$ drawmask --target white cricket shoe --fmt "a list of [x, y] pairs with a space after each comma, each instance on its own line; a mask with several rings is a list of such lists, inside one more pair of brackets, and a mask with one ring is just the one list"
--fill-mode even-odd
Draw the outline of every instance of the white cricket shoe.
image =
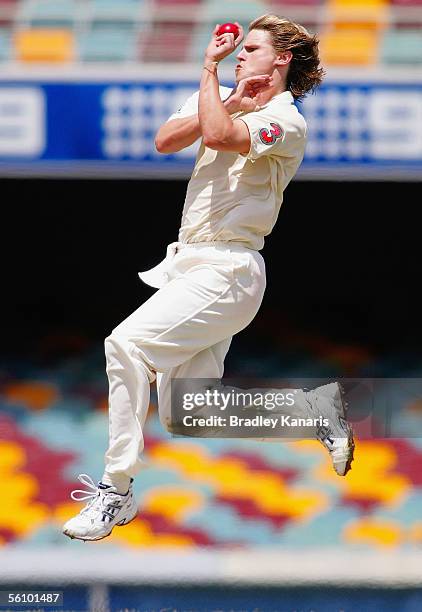
[[[71, 494], [72, 499], [76, 501], [90, 500], [80, 513], [66, 522], [63, 528], [63, 533], [73, 539], [79, 539], [85, 541], [94, 541], [102, 539], [110, 535], [114, 527], [128, 524], [137, 516], [138, 510], [133, 494], [132, 481], [126, 494], [119, 494], [114, 487], [99, 483], [97, 487], [92, 479], [86, 474], [79, 474], [78, 479], [90, 490], [74, 490]], [[75, 494], [83, 494], [78, 496]]]
[[351, 464], [353, 460], [354, 448], [353, 431], [346, 419], [346, 406], [343, 400], [343, 390], [339, 383], [332, 383], [317, 388], [306, 393], [306, 397], [314, 413], [319, 416], [328, 420], [328, 425], [319, 427], [316, 432], [318, 440], [323, 444], [330, 454], [334, 469], [337, 474], [341, 476], [345, 476], [351, 468]]

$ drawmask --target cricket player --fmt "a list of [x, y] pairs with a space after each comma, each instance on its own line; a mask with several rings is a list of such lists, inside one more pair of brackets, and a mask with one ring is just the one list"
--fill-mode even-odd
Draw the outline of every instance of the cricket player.
[[[230, 33], [218, 35], [218, 23], [205, 53], [199, 90], [157, 132], [155, 143], [159, 153], [174, 153], [202, 139], [185, 200], [178, 240], [167, 248], [167, 256], [156, 268], [140, 275], [143, 280], [159, 290], [111, 332], [105, 341], [109, 395], [109, 446], [105, 456], [105, 471], [97, 486], [87, 474], [78, 477], [88, 488], [72, 492], [72, 499], [89, 501], [78, 515], [68, 520], [63, 529], [64, 534], [72, 538], [94, 541], [108, 536], [116, 525], [125, 525], [137, 516], [137, 506], [132, 489], [132, 481], [143, 465], [143, 430], [150, 399], [150, 384], [156, 380], [161, 423], [171, 431], [170, 384], [172, 378], [222, 378], [224, 361], [232, 337], [251, 322], [259, 309], [265, 289], [265, 265], [260, 252], [277, 219], [285, 188], [295, 174], [304, 156], [307, 124], [293, 103], [320, 85], [323, 74], [319, 59], [318, 40], [299, 25], [274, 15], [264, 15], [251, 23], [242, 48], [237, 54], [236, 86], [232, 89], [219, 86], [218, 63], [239, 47], [243, 37], [242, 27], [236, 38]], [[353, 435], [345, 417], [339, 384], [333, 383], [310, 391], [297, 390], [293, 413], [297, 416], [322, 416], [328, 418], [329, 426], [317, 428], [315, 434], [330, 454], [334, 468], [339, 475], [347, 474], [353, 457]]]

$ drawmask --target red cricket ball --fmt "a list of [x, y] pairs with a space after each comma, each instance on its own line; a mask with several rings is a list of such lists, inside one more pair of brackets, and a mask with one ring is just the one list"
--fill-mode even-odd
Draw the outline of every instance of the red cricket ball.
[[217, 32], [217, 35], [221, 35], [227, 33], [232, 33], [236, 39], [239, 34], [239, 29], [237, 25], [233, 23], [225, 23], [220, 26]]

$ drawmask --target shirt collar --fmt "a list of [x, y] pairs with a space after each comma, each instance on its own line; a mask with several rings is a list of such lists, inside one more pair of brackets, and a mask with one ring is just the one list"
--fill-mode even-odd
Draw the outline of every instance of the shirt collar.
[[264, 108], [270, 104], [274, 102], [286, 104], [293, 104], [294, 102], [294, 98], [292, 94], [289, 90], [280, 93], [274, 96], [264, 105], [260, 108]]

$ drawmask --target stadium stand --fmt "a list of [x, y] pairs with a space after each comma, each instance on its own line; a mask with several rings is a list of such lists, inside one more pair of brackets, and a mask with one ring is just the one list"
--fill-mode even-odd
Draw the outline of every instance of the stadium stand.
[[382, 40], [381, 51], [381, 59], [384, 64], [407, 64], [409, 65], [422, 63], [422, 30], [410, 30], [408, 31], [395, 31], [387, 32]]
[[[402, 550], [422, 544], [420, 509], [422, 498], [422, 476], [419, 468], [422, 457], [421, 439], [411, 437], [416, 426], [420, 429], [422, 415], [420, 403], [414, 403], [406, 409], [402, 439], [375, 439], [358, 434], [356, 454], [359, 459], [346, 479], [339, 479], [332, 470], [328, 456], [317, 442], [263, 443], [249, 440], [173, 438], [163, 430], [156, 413], [156, 400], [153, 395], [146, 433], [146, 457], [148, 466], [134, 483], [141, 510], [139, 517], [124, 529], [116, 530], [108, 541], [111, 546], [150, 549], [168, 546], [184, 549], [253, 546], [305, 548], [340, 547], [344, 550]], [[44, 545], [67, 546], [67, 539], [57, 539], [60, 526], [79, 507], [69, 499], [70, 490], [77, 488], [76, 475], [81, 472], [96, 476], [100, 474], [107, 437], [107, 397], [105, 376], [100, 368], [101, 354], [91, 352], [46, 368], [20, 365], [15, 373], [13, 364], [1, 370], [0, 416], [0, 469], [8, 503], [0, 509], [0, 546], [13, 543], [22, 546]], [[357, 372], [364, 371], [368, 356], [354, 357]], [[341, 347], [331, 347], [326, 359], [337, 360]], [[307, 361], [304, 352], [297, 358]]]
[[85, 62], [121, 62], [134, 61], [136, 56], [136, 34], [132, 26], [120, 25], [115, 26], [108, 26], [94, 27], [90, 30], [79, 35], [78, 40], [78, 50], [79, 58]]
[[[160, 62], [199, 63], [212, 26], [223, 19], [239, 21], [245, 26], [258, 15], [271, 11], [295, 19], [319, 35], [322, 41], [323, 60], [326, 65], [373, 66], [392, 63], [414, 65], [420, 63], [421, 51], [420, 32], [422, 28], [422, 0], [270, 0], [266, 2], [255, 0], [222, 2], [218, 0], [122, 0], [118, 3], [110, 0], [0, 0], [0, 61], [14, 60], [18, 62], [114, 62], [147, 63]], [[235, 61], [234, 55], [227, 61]]]
[[10, 43], [10, 33], [8, 29], [2, 27], [0, 30], [0, 61], [6, 61], [10, 59], [11, 46]]
[[16, 33], [14, 39], [15, 50], [17, 59], [26, 62], [50, 63], [57, 62], [66, 62], [71, 61], [74, 57], [74, 43], [73, 34], [70, 30], [48, 28], [50, 29], [41, 29], [23, 30]]
[[25, 22], [29, 25], [36, 28], [54, 27], [65, 27], [72, 28], [78, 14], [77, 10], [78, 6], [75, 0], [23, 0], [20, 4], [18, 11], [19, 22]]
[[377, 39], [375, 34], [370, 31], [349, 28], [325, 32], [321, 37], [321, 52], [324, 58], [325, 63], [331, 65], [374, 65], [376, 61], [377, 47]]

